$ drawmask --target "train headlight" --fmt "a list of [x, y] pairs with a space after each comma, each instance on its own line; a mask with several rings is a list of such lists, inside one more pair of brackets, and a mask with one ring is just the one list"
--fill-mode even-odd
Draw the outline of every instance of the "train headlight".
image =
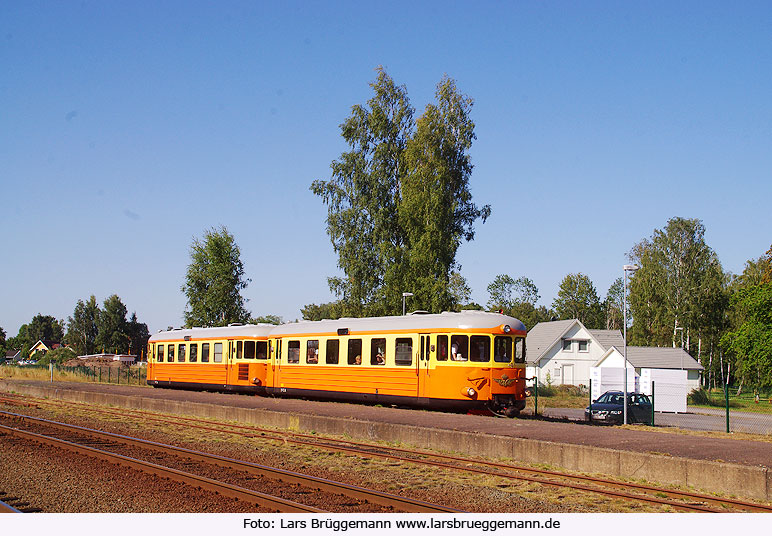
[[465, 387], [461, 389], [461, 394], [470, 398], [474, 398], [477, 394], [474, 388], [470, 387]]
[[503, 325], [501, 328], [502, 332], [507, 334], [511, 332], [511, 327], [508, 325]]

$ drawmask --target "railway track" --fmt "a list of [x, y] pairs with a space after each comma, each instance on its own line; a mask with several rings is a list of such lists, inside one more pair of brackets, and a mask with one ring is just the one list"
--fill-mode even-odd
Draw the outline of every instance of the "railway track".
[[[131, 412], [144, 421], [152, 421], [209, 431], [224, 432], [251, 438], [284, 442], [341, 452], [354, 456], [388, 459], [401, 462], [429, 465], [455, 471], [460, 471], [536, 483], [557, 488], [568, 488], [617, 498], [669, 507], [679, 511], [698, 512], [772, 512], [772, 506], [746, 501], [662, 487], [536, 468], [522, 465], [498, 463], [465, 457], [453, 456], [417, 450], [392, 447], [345, 440], [323, 439], [313, 435], [289, 432], [282, 432], [250, 426], [177, 416], [172, 417], [139, 410]], [[44, 402], [74, 406], [87, 406], [90, 411], [126, 417], [127, 412], [99, 408], [75, 402], [55, 401]]]
[[[175, 446], [34, 417], [8, 412], [0, 412], [3, 418], [29, 425], [52, 429], [66, 435], [67, 439], [0, 424], [0, 432], [94, 457], [113, 463], [147, 472], [226, 496], [255, 504], [279, 512], [324, 512], [325, 510], [276, 496], [260, 492], [144, 460], [115, 453], [104, 449], [116, 444], [133, 449], [145, 449], [157, 456], [165, 457], [174, 456], [195, 462], [248, 474], [252, 478], [282, 482], [284, 486], [301, 486], [314, 491], [318, 491], [384, 507], [386, 511], [419, 512], [456, 512], [460, 511], [425, 502], [320, 478]], [[101, 448], [84, 444], [83, 437], [93, 444], [98, 444]]]

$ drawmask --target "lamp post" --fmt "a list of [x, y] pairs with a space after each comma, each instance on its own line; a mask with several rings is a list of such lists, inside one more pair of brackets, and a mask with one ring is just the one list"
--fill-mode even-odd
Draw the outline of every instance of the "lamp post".
[[406, 298], [414, 296], [414, 294], [409, 292], [403, 292], [402, 295], [403, 315], [403, 317], [406, 313]]
[[681, 370], [683, 370], [683, 350], [684, 346], [683, 335], [683, 327], [675, 327], [675, 331], [681, 331], [681, 347], [682, 351], [681, 356]]
[[624, 340], [623, 347], [624, 359], [623, 380], [624, 390], [623, 413], [623, 422], [626, 426], [628, 422], [628, 396], [627, 373], [627, 328], [627, 303], [626, 299], [627, 277], [628, 272], [636, 272], [640, 267], [636, 265], [623, 265], [624, 276], [623, 297], [623, 322]]

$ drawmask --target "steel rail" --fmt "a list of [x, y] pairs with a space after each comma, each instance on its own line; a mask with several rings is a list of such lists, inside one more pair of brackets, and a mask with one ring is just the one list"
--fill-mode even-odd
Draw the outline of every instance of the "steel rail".
[[[375, 448], [467, 464], [474, 464], [527, 473], [617, 488], [630, 489], [646, 494], [666, 495], [671, 498], [689, 501], [701, 501], [721, 506], [729, 506], [746, 511], [755, 512], [772, 512], [772, 506], [734, 499], [717, 497], [694, 492], [689, 492], [629, 482], [621, 482], [603, 478], [586, 476], [509, 464], [486, 461], [394, 447], [385, 447], [350, 441], [322, 439], [311, 435], [292, 432], [282, 432], [254, 427], [179, 416], [173, 416], [175, 420], [197, 423], [184, 426], [206, 430], [237, 434], [249, 437], [281, 441], [350, 453], [355, 455], [377, 457], [415, 463], [433, 465], [455, 470], [474, 472], [515, 479], [532, 481], [555, 487], [575, 487], [581, 490], [604, 494], [614, 494], [606, 490], [596, 487], [584, 487], [535, 478], [522, 477], [508, 473], [498, 473], [471, 468], [467, 465], [460, 467], [448, 464], [398, 456], [384, 452], [372, 452]], [[690, 511], [700, 508], [700, 505], [683, 505], [660, 498], [622, 492], [620, 498], [628, 498], [677, 507], [682, 506]], [[156, 413], [134, 409], [134, 413], [147, 416], [156, 421], [167, 423], [175, 423], [167, 418], [159, 417]], [[201, 422], [224, 428], [232, 428], [249, 431], [245, 433], [202, 426]], [[58, 403], [93, 407], [88, 404], [68, 401], [53, 401]], [[100, 409], [102, 413], [126, 415], [124, 413]], [[702, 509], [698, 511], [725, 512], [726, 509]], [[331, 445], [324, 441], [333, 441], [339, 445]], [[310, 440], [293, 439], [293, 437], [305, 438]], [[266, 438], [266, 434], [276, 436]], [[339, 444], [351, 445], [348, 448]]]
[[163, 452], [222, 467], [230, 468], [262, 477], [319, 489], [332, 493], [339, 494], [412, 513], [458, 513], [460, 510], [383, 492], [368, 489], [357, 486], [290, 471], [194, 450], [113, 433], [83, 427], [35, 417], [0, 411], [1, 415], [39, 423], [65, 431], [74, 432], [98, 439], [104, 439], [130, 446], [150, 449], [156, 452]]
[[[279, 432], [247, 426], [204, 421], [219, 427], [241, 429], [251, 431], [246, 433], [222, 430], [197, 424], [186, 424], [188, 427], [243, 435], [248, 437], [281, 441], [317, 448], [323, 448], [361, 456], [377, 457], [399, 461], [435, 466], [448, 469], [539, 483], [553, 487], [560, 487], [601, 494], [629, 500], [634, 500], [668, 506], [691, 512], [725, 512], [725, 509], [717, 509], [699, 505], [678, 503], [659, 497], [653, 497], [643, 494], [605, 489], [602, 486], [626, 489], [632, 488], [643, 493], [665, 494], [671, 497], [683, 500], [698, 500], [710, 502], [714, 504], [728, 504], [750, 510], [772, 512], [772, 507], [730, 499], [718, 499], [710, 496], [606, 479], [499, 463], [393, 447], [376, 446], [344, 440], [327, 440], [305, 434], [290, 432]], [[551, 477], [590, 483], [595, 485], [562, 482], [531, 476], [524, 476], [471, 467], [467, 464], [474, 464], [505, 469], [537, 475], [546, 475]], [[401, 453], [435, 458], [465, 464], [461, 467], [448, 463], [406, 457], [372, 450], [376, 448]], [[155, 420], [166, 423], [174, 423], [167, 419], [159, 418], [148, 412], [137, 411], [151, 416]], [[174, 416], [175, 419], [198, 423], [202, 420]], [[326, 441], [332, 441], [352, 446], [331, 445]], [[306, 438], [310, 440], [288, 438], [287, 435]], [[266, 437], [267, 433], [276, 437]], [[255, 429], [261, 433], [255, 434]]]
[[22, 511], [2, 501], [0, 501], [0, 513], [22, 513]]
[[325, 512], [316, 508], [262, 493], [171, 468], [86, 446], [53, 437], [11, 427], [0, 424], [0, 430], [9, 434], [46, 445], [57, 447], [81, 454], [85, 454], [108, 462], [150, 473], [192, 486], [216, 492], [224, 496], [249, 502], [284, 513], [296, 512], [307, 513], [320, 513]]

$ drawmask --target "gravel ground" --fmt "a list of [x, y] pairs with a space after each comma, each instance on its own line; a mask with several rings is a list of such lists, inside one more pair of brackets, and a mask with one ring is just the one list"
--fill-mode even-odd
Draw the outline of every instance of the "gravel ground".
[[[41, 403], [41, 409], [10, 407], [4, 409], [172, 444], [354, 484], [474, 512], [549, 512], [656, 511], [647, 506], [634, 505], [592, 494], [547, 488], [538, 485], [456, 472], [434, 467], [423, 467], [408, 463], [368, 458], [222, 433], [212, 433], [166, 424], [157, 424], [129, 418], [98, 416], [85, 410], [52, 409]], [[25, 498], [31, 505], [47, 512], [237, 512], [256, 511], [254, 506], [130, 470], [119, 468], [53, 449], [44, 450], [32, 444], [0, 436], [0, 465], [11, 469], [0, 474], [0, 491]], [[380, 511], [378, 507], [363, 507], [363, 511]]]

